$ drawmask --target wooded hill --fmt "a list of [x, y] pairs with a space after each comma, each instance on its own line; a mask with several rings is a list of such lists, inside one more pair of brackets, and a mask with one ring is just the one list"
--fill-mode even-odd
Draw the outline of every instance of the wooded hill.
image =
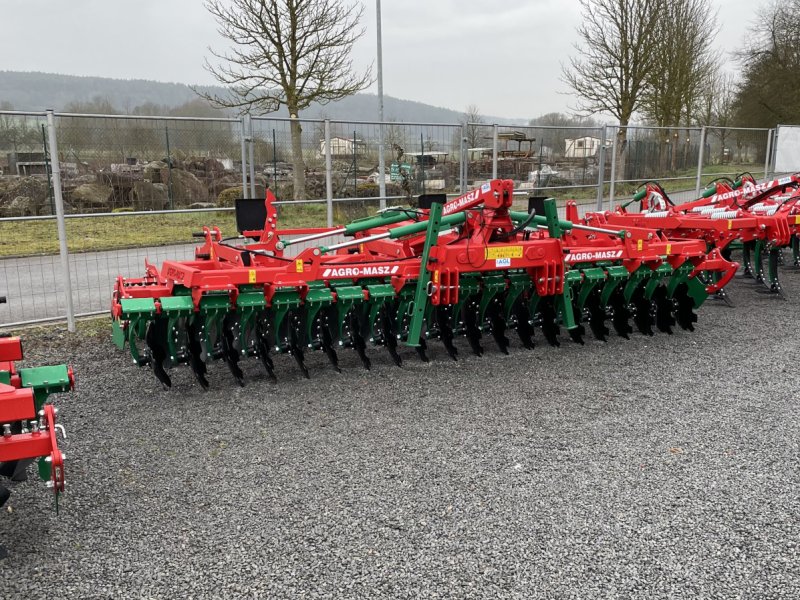
[[[0, 106], [12, 107], [17, 110], [29, 110], [36, 111], [48, 109], [62, 110], [100, 100], [122, 113], [130, 113], [142, 106], [173, 108], [184, 105], [198, 99], [197, 95], [188, 85], [153, 81], [74, 76], [36, 72], [0, 71]], [[409, 122], [454, 123], [462, 120], [464, 107], [455, 110], [429, 105], [424, 103], [384, 96], [385, 119]], [[377, 97], [373, 94], [362, 93], [325, 106], [315, 105], [300, 115], [305, 118], [328, 118], [348, 121], [363, 120], [377, 120]], [[525, 122], [522, 118], [515, 120], [485, 117], [485, 121], [503, 124]], [[223, 94], [225, 89], [215, 86], [198, 86], [201, 90]], [[185, 116], [208, 116], [208, 114], [186, 115]]]

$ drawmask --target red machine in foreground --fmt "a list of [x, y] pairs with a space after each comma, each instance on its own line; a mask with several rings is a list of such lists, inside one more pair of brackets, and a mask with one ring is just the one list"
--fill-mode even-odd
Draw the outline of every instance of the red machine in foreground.
[[[39, 473], [58, 498], [58, 494], [64, 490], [64, 454], [58, 449], [57, 432], [65, 435], [63, 426], [58, 423], [58, 410], [47, 401], [49, 394], [71, 390], [74, 386], [74, 377], [71, 369], [64, 365], [17, 369], [15, 362], [23, 358], [21, 339], [17, 337], [0, 334], [0, 430], [0, 475], [15, 481], [25, 480], [27, 467], [35, 459], [39, 458]], [[0, 507], [8, 500], [11, 491], [0, 484]], [[0, 303], [5, 303], [5, 298], [0, 296]]]
[[[118, 277], [112, 297], [113, 338], [121, 349], [127, 344], [136, 365], [149, 366], [165, 387], [172, 385], [167, 369], [186, 363], [204, 388], [208, 386], [206, 363], [223, 359], [240, 385], [243, 381], [240, 358], [256, 356], [274, 381], [273, 353], [290, 354], [306, 377], [305, 352], [323, 350], [335, 370], [339, 370], [338, 350], [353, 348], [366, 369], [372, 364], [366, 352], [367, 344], [386, 348], [395, 364], [402, 365], [398, 345], [412, 346], [425, 361], [427, 341], [439, 339], [451, 357], [457, 358], [456, 338], [465, 337], [475, 355], [483, 353], [482, 334], [490, 334], [502, 352], [508, 352], [507, 330], [516, 330], [523, 347], [532, 348], [536, 329], [552, 344], [557, 344], [559, 328], [565, 327], [573, 340], [582, 342], [585, 322], [599, 339], [606, 339], [608, 322], [620, 336], [627, 337], [634, 328], [650, 336], [655, 328], [670, 333], [675, 324], [692, 330], [697, 306], [731, 278], [737, 267], [700, 240], [671, 240], [653, 227], [633, 226], [625, 228], [559, 219], [553, 199], [523, 211], [512, 211], [513, 181], [494, 180], [449, 202], [444, 195], [422, 196], [416, 208], [395, 207], [341, 227], [306, 230], [280, 230], [271, 192], [254, 214], [237, 211], [240, 238], [222, 239], [218, 228], [204, 228], [194, 261], [166, 261], [160, 269], [147, 263], [144, 278]], [[715, 283], [701, 284], [699, 274], [714, 273]], [[326, 238], [329, 245], [313, 245]]]

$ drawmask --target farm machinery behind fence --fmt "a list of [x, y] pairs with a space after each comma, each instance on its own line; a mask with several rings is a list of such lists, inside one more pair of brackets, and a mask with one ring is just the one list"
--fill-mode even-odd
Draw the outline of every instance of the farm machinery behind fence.
[[[649, 182], [634, 197], [632, 201], [611, 212], [589, 214], [586, 222], [615, 227], [650, 226], [658, 229], [671, 239], [700, 239], [729, 259], [733, 250], [742, 250], [743, 275], [764, 286], [764, 291], [785, 297], [779, 278], [779, 267], [783, 261], [783, 248], [791, 248], [794, 267], [800, 266], [800, 175], [793, 175], [758, 183], [747, 173], [733, 180], [721, 178], [711, 183], [698, 200], [678, 205], [673, 203], [666, 191], [656, 182]], [[641, 212], [628, 212], [628, 205], [639, 202]], [[729, 302], [726, 294], [721, 289], [720, 296]]]
[[366, 346], [384, 347], [395, 364], [401, 366], [400, 345], [410, 346], [426, 362], [428, 342], [439, 339], [451, 358], [458, 359], [457, 338], [465, 337], [473, 353], [482, 355], [485, 333], [506, 354], [511, 343], [506, 334], [514, 329], [523, 347], [533, 348], [537, 330], [550, 345], [558, 345], [562, 326], [574, 341], [582, 344], [587, 325], [597, 339], [605, 340], [611, 329], [626, 339], [635, 329], [648, 336], [656, 329], [670, 333], [676, 325], [692, 331], [697, 318], [694, 310], [731, 279], [739, 266], [699, 239], [672, 240], [654, 227], [583, 222], [573, 209], [570, 219], [559, 219], [554, 200], [531, 201], [528, 212], [512, 210], [513, 181], [495, 179], [449, 202], [444, 195], [420, 196], [418, 208], [395, 207], [341, 227], [307, 230], [280, 230], [271, 191], [254, 215], [237, 209], [238, 237], [223, 239], [218, 228], [208, 227], [193, 235], [203, 240], [191, 262], [165, 261], [160, 270], [146, 261], [144, 278], [118, 277], [112, 297], [113, 340], [121, 348], [128, 344], [135, 365], [149, 366], [165, 387], [171, 386], [170, 368], [187, 364], [202, 387], [208, 387], [207, 362], [224, 360], [238, 384], [243, 384], [242, 357], [258, 357], [271, 381], [276, 379], [273, 354], [291, 355], [307, 378], [306, 352], [321, 350], [338, 372], [340, 350], [353, 349], [366, 369], [372, 365]]
[[[0, 334], [0, 426], [2, 430], [0, 437], [0, 475], [14, 481], [24, 481], [27, 477], [27, 468], [38, 457], [38, 473], [55, 494], [57, 508], [58, 495], [64, 491], [64, 453], [58, 449], [57, 431], [65, 438], [64, 427], [58, 423], [58, 410], [47, 400], [51, 394], [69, 391], [74, 388], [74, 376], [71, 368], [63, 365], [28, 368], [17, 368], [15, 362], [23, 359], [22, 343], [19, 337]], [[7, 502], [11, 491], [0, 483], [0, 507]], [[5, 303], [6, 297], [0, 297], [0, 304]], [[5, 552], [0, 546], [0, 556]]]

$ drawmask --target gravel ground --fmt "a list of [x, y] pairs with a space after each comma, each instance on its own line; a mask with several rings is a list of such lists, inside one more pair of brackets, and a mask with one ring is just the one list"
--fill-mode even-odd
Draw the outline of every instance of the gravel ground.
[[135, 368], [105, 337], [42, 342], [29, 333], [28, 364], [71, 361], [78, 376], [78, 391], [56, 399], [69, 435], [66, 447], [68, 488], [57, 517], [45, 487], [35, 479], [15, 486], [8, 513], [0, 514], [0, 539], [12, 552], [0, 565], [1, 598], [97, 598], [376, 597], [663, 598], [800, 598], [800, 479], [796, 363], [800, 273], [784, 272], [789, 302], [756, 294], [751, 285], [737, 280], [730, 288], [736, 309], [713, 303], [702, 308], [698, 331], [574, 345], [564, 338], [561, 348], [515, 349], [505, 358], [486, 339], [487, 355], [476, 359], [461, 341], [462, 360], [453, 364], [439, 345], [432, 349], [433, 362], [424, 365], [407, 349], [404, 369], [394, 368], [388, 355], [373, 350], [373, 371], [364, 372], [354, 354], [342, 353], [342, 375], [330, 371], [323, 356], [311, 356], [312, 380], [304, 380], [289, 357], [276, 358], [279, 384], [269, 385], [255, 361], [247, 361], [248, 387], [236, 388], [223, 364], [211, 367], [212, 390], [203, 394], [186, 369], [175, 374], [173, 390], [164, 392], [149, 371]]

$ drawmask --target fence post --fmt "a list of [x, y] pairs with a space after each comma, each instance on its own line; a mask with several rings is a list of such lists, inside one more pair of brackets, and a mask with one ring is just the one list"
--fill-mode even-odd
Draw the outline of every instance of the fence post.
[[497, 124], [493, 124], [493, 138], [492, 153], [493, 157], [492, 162], [492, 179], [497, 179], [498, 175], [498, 128]]
[[461, 128], [460, 149], [460, 173], [459, 190], [461, 194], [466, 193], [467, 166], [466, 145], [467, 140], [466, 133], [466, 124], [462, 124]]
[[609, 208], [612, 209], [614, 204], [615, 198], [616, 173], [617, 163], [617, 143], [619, 136], [619, 130], [615, 127], [614, 130], [612, 144], [611, 170], [610, 177]]
[[254, 147], [253, 132], [252, 117], [248, 114], [247, 116], [249, 137], [248, 135], [249, 147], [249, 161], [250, 183], [250, 198], [256, 198], [255, 187], [255, 177], [254, 154]]
[[[247, 156], [246, 137], [247, 137], [245, 125], [245, 117], [243, 114], [240, 119], [241, 133], [241, 160], [242, 190], [242, 198], [246, 198], [248, 196], [247, 191]], [[275, 185], [273, 181], [273, 186]]]
[[169, 136], [168, 125], [165, 125], [165, 137], [167, 157], [168, 179], [168, 194], [170, 210], [174, 209], [174, 194], [172, 172], [172, 165], [170, 145]]
[[698, 160], [696, 182], [695, 193], [695, 197], [699, 197], [702, 183], [702, 175], [704, 160], [706, 139], [707, 135], [707, 127], [703, 126], [701, 129], [700, 140], [700, 146]]
[[333, 194], [332, 171], [331, 138], [330, 119], [325, 119], [324, 124], [325, 146], [325, 163], [326, 185], [327, 215], [327, 227], [333, 227]]
[[605, 148], [607, 133], [607, 126], [602, 126], [601, 138], [601, 142], [599, 150], [598, 183], [596, 202], [596, 209], [601, 212], [603, 208], [604, 188], [604, 176], [606, 155]]
[[357, 169], [357, 146], [356, 129], [353, 132], [353, 186], [354, 198], [358, 198], [357, 178], [358, 174]]
[[66, 303], [68, 331], [74, 333], [76, 328], [72, 292], [71, 277], [65, 223], [62, 189], [60, 177], [60, 166], [55, 125], [54, 111], [50, 108], [47, 112], [47, 121], [49, 133], [49, 152], [51, 159], [52, 185], [53, 185], [60, 253], [61, 267], [66, 298]]
[[[379, 173], [379, 196], [380, 194], [379, 209], [384, 210], [386, 207], [386, 192], [385, 169], [384, 144], [385, 142], [384, 124], [381, 120], [379, 128], [379, 134], [380, 136], [378, 157], [379, 161], [378, 169]], [[381, 106], [381, 119], [383, 111]]]
[[770, 157], [772, 150], [773, 139], [774, 129], [769, 129], [768, 132], [766, 151], [765, 156], [764, 179], [767, 180], [769, 176], [770, 161]]

